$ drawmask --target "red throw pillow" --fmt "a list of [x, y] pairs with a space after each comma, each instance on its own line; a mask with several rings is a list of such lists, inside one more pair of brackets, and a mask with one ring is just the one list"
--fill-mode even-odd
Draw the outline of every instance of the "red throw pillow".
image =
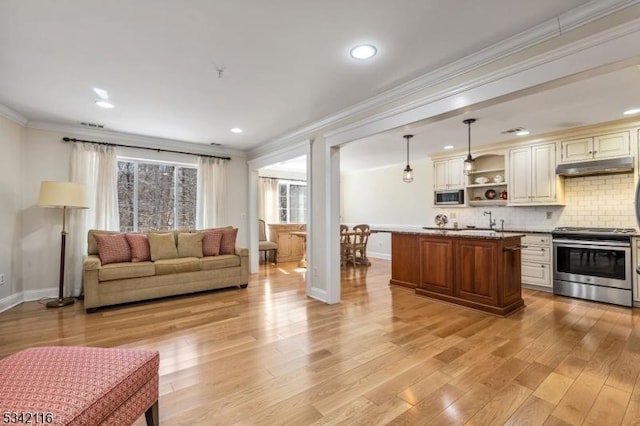
[[151, 261], [150, 251], [150, 247], [149, 242], [147, 235], [143, 234], [125, 234], [126, 239], [130, 247], [131, 253], [131, 262], [136, 262]]
[[222, 235], [220, 247], [220, 255], [227, 254], [235, 254], [235, 248], [236, 240], [238, 229], [236, 228], [231, 229], [227, 228], [218, 229], [221, 231]]
[[223, 234], [221, 230], [217, 229], [211, 229], [209, 230], [201, 231], [204, 235], [202, 243], [203, 256], [216, 256], [220, 254], [221, 240]]
[[121, 262], [131, 262], [131, 251], [125, 235], [121, 233], [117, 234], [98, 234], [94, 234], [98, 247], [98, 253], [102, 264], [116, 263]]

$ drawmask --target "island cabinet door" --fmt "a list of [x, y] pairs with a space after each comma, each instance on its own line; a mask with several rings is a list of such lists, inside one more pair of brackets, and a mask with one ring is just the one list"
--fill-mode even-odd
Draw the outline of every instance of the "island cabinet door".
[[493, 241], [465, 240], [459, 240], [456, 252], [456, 259], [458, 266], [458, 276], [456, 282], [456, 290], [455, 295], [462, 299], [486, 305], [494, 306], [498, 306], [498, 291], [499, 283], [498, 266], [495, 260], [500, 258], [497, 252], [500, 245]]
[[507, 306], [522, 302], [521, 291], [522, 265], [521, 244], [520, 239], [508, 239], [503, 242], [502, 267], [502, 281], [501, 306]]
[[436, 239], [420, 238], [420, 279], [419, 288], [423, 290], [449, 295], [453, 295], [454, 289], [453, 252], [453, 241], [450, 239], [434, 238]]
[[418, 285], [420, 279], [419, 268], [419, 239], [417, 235], [393, 233], [392, 238], [391, 254], [392, 258], [391, 270], [391, 279], [389, 283], [415, 289]]

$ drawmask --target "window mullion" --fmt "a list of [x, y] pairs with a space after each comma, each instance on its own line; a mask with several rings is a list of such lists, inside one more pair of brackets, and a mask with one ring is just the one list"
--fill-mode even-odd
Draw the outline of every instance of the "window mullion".
[[139, 175], [138, 166], [138, 162], [133, 162], [134, 166], [134, 171], [133, 194], [133, 232], [138, 232], [138, 192], [139, 188], [138, 181]]

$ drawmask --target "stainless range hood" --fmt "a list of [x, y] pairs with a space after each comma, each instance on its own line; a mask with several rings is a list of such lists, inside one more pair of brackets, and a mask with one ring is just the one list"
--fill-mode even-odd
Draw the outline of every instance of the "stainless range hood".
[[634, 156], [625, 157], [599, 160], [571, 163], [559, 164], [556, 169], [556, 174], [562, 176], [581, 176], [607, 174], [618, 173], [625, 173], [633, 171], [634, 167]]

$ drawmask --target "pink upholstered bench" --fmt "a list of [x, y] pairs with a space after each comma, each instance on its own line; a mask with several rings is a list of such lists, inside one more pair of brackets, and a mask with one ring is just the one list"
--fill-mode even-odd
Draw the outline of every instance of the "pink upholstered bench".
[[32, 424], [81, 425], [131, 425], [145, 412], [147, 425], [158, 425], [158, 379], [159, 355], [157, 351], [129, 349], [81, 347], [37, 347], [18, 352], [0, 360], [0, 417], [0, 423], [27, 423], [29, 417]]

